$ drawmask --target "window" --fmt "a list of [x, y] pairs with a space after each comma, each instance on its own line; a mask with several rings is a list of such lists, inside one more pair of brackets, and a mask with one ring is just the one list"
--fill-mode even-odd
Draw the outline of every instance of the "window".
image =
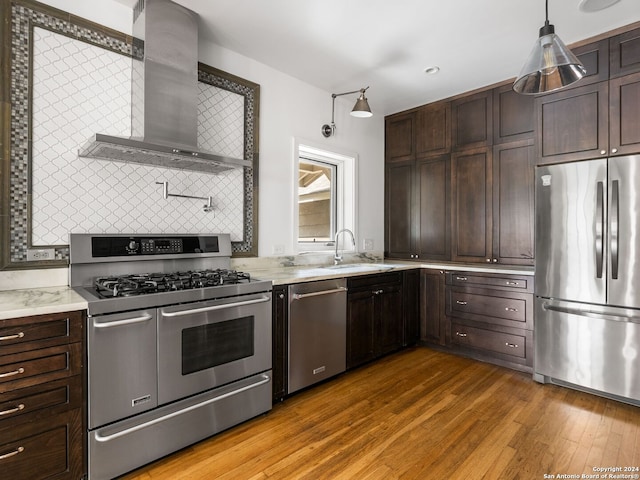
[[299, 144], [297, 150], [297, 157], [295, 199], [295, 234], [299, 251], [331, 250], [336, 232], [343, 228], [354, 229], [355, 195], [355, 157]]

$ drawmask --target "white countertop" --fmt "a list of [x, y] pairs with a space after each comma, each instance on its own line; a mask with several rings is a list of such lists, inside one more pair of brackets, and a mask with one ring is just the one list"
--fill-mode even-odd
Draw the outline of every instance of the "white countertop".
[[12, 290], [0, 291], [0, 320], [4, 319], [43, 314], [47, 314], [70, 311], [83, 310], [87, 308], [87, 302], [71, 288], [67, 286], [59, 286], [57, 287], [47, 287], [30, 289]]
[[[364, 269], [352, 268], [333, 269], [329, 266], [302, 266], [280, 267], [261, 269], [248, 269], [252, 277], [265, 280], [272, 280], [274, 285], [279, 285], [353, 276], [425, 268], [449, 271], [458, 271], [529, 275], [534, 275], [533, 268], [521, 267], [470, 266], [466, 265], [393, 261], [382, 263], [363, 263]], [[47, 314], [87, 309], [87, 302], [71, 288], [67, 286], [57, 286], [26, 289], [0, 291], [0, 320], [4, 319], [43, 314]]]

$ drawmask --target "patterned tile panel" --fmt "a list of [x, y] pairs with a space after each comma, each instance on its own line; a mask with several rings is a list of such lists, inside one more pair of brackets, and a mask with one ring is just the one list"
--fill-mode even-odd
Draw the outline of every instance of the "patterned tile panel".
[[[184, 233], [210, 231], [231, 232], [234, 252], [250, 252], [254, 249], [253, 220], [253, 168], [213, 175], [140, 165], [91, 160], [77, 157], [77, 150], [94, 132], [128, 136], [130, 131], [131, 46], [125, 42], [20, 5], [19, 0], [12, 8], [11, 136], [10, 189], [11, 219], [10, 257], [12, 262], [25, 262], [27, 247], [56, 246], [56, 260], [68, 260], [67, 236], [69, 232], [151, 232]], [[253, 90], [227, 79], [200, 71], [199, 118], [199, 138], [202, 148], [230, 156], [253, 158]], [[169, 181], [169, 192], [214, 198], [215, 213], [203, 213], [204, 200], [176, 198], [163, 199], [161, 186], [156, 181]], [[29, 141], [29, 87], [33, 89], [31, 145]], [[34, 54], [30, 60], [30, 44]]]

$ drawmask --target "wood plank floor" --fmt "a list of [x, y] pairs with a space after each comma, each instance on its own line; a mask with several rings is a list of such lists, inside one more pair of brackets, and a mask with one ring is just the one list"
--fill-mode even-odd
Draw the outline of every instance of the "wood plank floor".
[[540, 479], [562, 474], [594, 474], [594, 467], [640, 467], [640, 408], [557, 386], [536, 384], [530, 375], [420, 347], [416, 347], [390, 356], [296, 395], [275, 406], [270, 412], [124, 476], [126, 480], [211, 479], [359, 479]]

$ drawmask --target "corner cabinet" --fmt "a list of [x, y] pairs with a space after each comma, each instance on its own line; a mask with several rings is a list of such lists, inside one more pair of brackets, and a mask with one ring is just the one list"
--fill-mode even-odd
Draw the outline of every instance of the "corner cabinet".
[[402, 280], [402, 272], [387, 273], [367, 275], [348, 278], [347, 311], [347, 369], [356, 367], [383, 355], [402, 348], [404, 336], [404, 322]]
[[83, 407], [84, 401], [82, 368], [84, 355], [84, 312], [73, 312], [0, 320], [0, 468], [3, 478], [36, 480], [41, 479], [81, 479], [85, 473], [83, 444], [84, 420]]

